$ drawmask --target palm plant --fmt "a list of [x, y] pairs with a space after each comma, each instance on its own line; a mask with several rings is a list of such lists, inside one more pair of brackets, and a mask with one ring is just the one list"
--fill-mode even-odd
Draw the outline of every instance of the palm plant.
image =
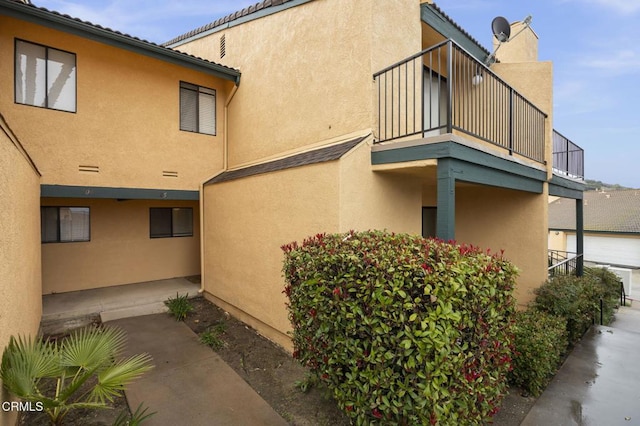
[[[109, 327], [87, 327], [74, 332], [60, 343], [47, 340], [18, 337], [11, 337], [9, 345], [5, 348], [0, 366], [0, 378], [8, 391], [25, 401], [40, 403], [53, 425], [60, 425], [66, 414], [73, 409], [85, 408], [94, 409], [108, 408], [106, 401], [110, 402], [124, 390], [125, 386], [152, 368], [151, 357], [145, 353], [122, 359], [126, 338], [125, 332], [121, 329]], [[46, 386], [52, 379], [56, 387]]]

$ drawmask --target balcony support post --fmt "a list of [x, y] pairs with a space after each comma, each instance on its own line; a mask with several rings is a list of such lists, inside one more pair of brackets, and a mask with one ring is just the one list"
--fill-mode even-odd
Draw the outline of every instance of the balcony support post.
[[444, 241], [455, 240], [455, 179], [451, 159], [438, 159], [437, 174], [437, 206], [436, 229], [436, 236]]
[[584, 267], [584, 232], [583, 209], [583, 199], [576, 199], [576, 253], [577, 257], [576, 270], [576, 275], [580, 277], [583, 275]]

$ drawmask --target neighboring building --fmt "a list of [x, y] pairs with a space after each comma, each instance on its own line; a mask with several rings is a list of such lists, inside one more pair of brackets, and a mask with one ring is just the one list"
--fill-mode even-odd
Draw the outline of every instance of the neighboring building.
[[284, 305], [281, 245], [320, 232], [340, 232], [373, 228], [437, 236], [501, 251], [521, 269], [516, 297], [524, 305], [547, 276], [547, 196], [552, 195], [573, 198], [578, 206], [582, 197], [582, 152], [574, 149], [575, 145], [553, 131], [552, 63], [537, 60], [537, 35], [528, 27], [515, 42], [502, 45], [496, 63], [487, 68], [484, 64], [490, 54], [435, 5], [415, 0], [382, 1], [318, 0], [275, 1], [267, 0], [169, 41], [168, 46], [242, 70], [243, 82], [228, 107], [228, 167], [204, 184], [203, 283], [205, 295], [283, 345], [288, 346], [289, 323]]
[[[640, 268], [640, 190], [633, 190], [600, 191], [589, 191], [584, 193], [584, 261], [628, 267]], [[549, 208], [549, 249], [576, 253], [576, 233], [574, 205], [563, 198], [551, 202]]]
[[[490, 53], [433, 4], [411, 0], [268, 0], [173, 40], [164, 47], [18, 1], [0, 0], [0, 149], [3, 153], [0, 189], [6, 210], [16, 214], [3, 223], [3, 264], [0, 268], [0, 348], [13, 333], [36, 333], [40, 314], [39, 295], [200, 274], [204, 295], [285, 347], [291, 347], [281, 271], [283, 244], [321, 232], [378, 229], [454, 239], [504, 253], [521, 269], [516, 298], [524, 305], [547, 276], [548, 195], [575, 199], [579, 220], [582, 195], [582, 152], [553, 130], [552, 63], [537, 61], [537, 36], [530, 28], [499, 50], [498, 63], [484, 66]], [[26, 319], [15, 322], [20, 311]]]

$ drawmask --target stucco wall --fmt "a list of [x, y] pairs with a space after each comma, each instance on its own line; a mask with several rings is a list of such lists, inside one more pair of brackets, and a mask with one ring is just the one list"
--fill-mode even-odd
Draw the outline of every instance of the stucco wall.
[[255, 328], [267, 337], [288, 348], [292, 345], [285, 334], [290, 328], [285, 306], [286, 298], [282, 293], [284, 286], [281, 269], [283, 260], [282, 245], [294, 241], [299, 241], [313, 234], [324, 232], [336, 232], [339, 228], [338, 201], [339, 185], [338, 162], [329, 162], [259, 175], [222, 183], [204, 186], [205, 213], [204, 246], [204, 286], [206, 293], [222, 306]]
[[[39, 198], [39, 177], [37, 172], [12, 141], [12, 137], [4, 121], [0, 115], [0, 205], [3, 215], [0, 225], [0, 352], [5, 348], [11, 335], [35, 335], [38, 331], [42, 309], [41, 296]], [[15, 417], [0, 410], [0, 424], [13, 424]], [[0, 381], [0, 402], [10, 400]]]
[[567, 251], [567, 247], [566, 234], [564, 231], [558, 231], [550, 230], [548, 236], [548, 246], [549, 250]]
[[515, 295], [519, 305], [524, 306], [534, 297], [532, 290], [538, 287], [546, 280], [547, 262], [547, 195], [482, 186], [457, 183], [456, 188], [456, 240], [461, 243], [471, 243], [485, 249], [490, 248], [494, 253], [504, 249], [504, 256], [514, 263], [520, 270]]
[[[42, 294], [56, 293], [185, 276], [200, 274], [200, 234], [199, 207], [197, 202], [183, 201], [167, 201], [96, 199], [68, 199], [42, 198], [42, 206], [82, 206], [90, 208], [90, 220], [91, 242], [51, 243], [42, 244]], [[149, 207], [193, 207], [193, 237], [150, 238]]]
[[[198, 190], [200, 181], [222, 168], [223, 131], [223, 112], [224, 102], [232, 83], [182, 67], [58, 31], [2, 16], [0, 20], [0, 101], [0, 108], [40, 168], [43, 184], [179, 189]], [[14, 103], [14, 37], [76, 54], [77, 70], [77, 113], [64, 112]], [[217, 105], [217, 137], [179, 130], [179, 86], [180, 80], [216, 89]], [[99, 167], [99, 173], [79, 172], [79, 165]], [[178, 172], [178, 178], [163, 177], [163, 171]]]
[[343, 157], [340, 162], [340, 231], [345, 232], [352, 229], [362, 231], [370, 229], [385, 229], [391, 232], [421, 234], [421, 226], [422, 189], [420, 180], [408, 175], [375, 172], [371, 170], [371, 138], [367, 143], [361, 144]]
[[[316, 0], [264, 17], [222, 30], [179, 46], [178, 49], [240, 69], [242, 73], [242, 83], [229, 108], [229, 166], [234, 167], [270, 157], [277, 154], [315, 145], [322, 141], [374, 127], [374, 86], [372, 76], [374, 72], [420, 50], [420, 26], [419, 3], [414, 0], [383, 2], [368, 0]], [[226, 55], [220, 58], [220, 39], [225, 36]]]

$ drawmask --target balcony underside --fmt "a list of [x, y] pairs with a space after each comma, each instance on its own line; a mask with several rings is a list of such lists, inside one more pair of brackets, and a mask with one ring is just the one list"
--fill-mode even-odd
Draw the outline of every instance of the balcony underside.
[[486, 145], [466, 139], [454, 134], [445, 134], [433, 137], [385, 144], [377, 144], [372, 147], [372, 160], [373, 170], [380, 172], [409, 173], [434, 181], [446, 175], [458, 181], [467, 182], [538, 193], [543, 193], [543, 183], [548, 179], [545, 167], [537, 162], [512, 156], [497, 149], [493, 150]]

